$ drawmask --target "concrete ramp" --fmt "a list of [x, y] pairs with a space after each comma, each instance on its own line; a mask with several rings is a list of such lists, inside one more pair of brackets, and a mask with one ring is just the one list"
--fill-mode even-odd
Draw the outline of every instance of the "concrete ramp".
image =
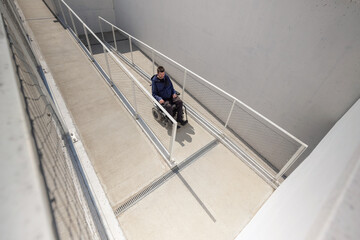
[[49, 15], [49, 11], [43, 1], [19, 1], [25, 16], [37, 42], [60, 91], [72, 116], [87, 152], [109, 198], [111, 205], [126, 199], [128, 195], [140, 189], [166, 170], [166, 165], [156, 150], [111, 90], [72, 37], [56, 20], [53, 16], [44, 18]]
[[[177, 166], [170, 169], [163, 158], [106, 82], [69, 32], [54, 18], [41, 0], [18, 0], [27, 22], [32, 30], [36, 41], [60, 92], [76, 125], [77, 131], [112, 207], [123, 231], [128, 239], [234, 239], [272, 193], [273, 189], [229, 150], [220, 143], [201, 126], [190, 118], [188, 125], [178, 130], [174, 152], [179, 161]], [[142, 109], [144, 118], [148, 119], [148, 124], [153, 131], [163, 131], [162, 136], [167, 139], [168, 132], [153, 119], [150, 108], [146, 107]], [[126, 74], [120, 71], [114, 72], [114, 82], [123, 88], [123, 94], [126, 95], [130, 88]], [[102, 62], [104, 57], [100, 54], [94, 56], [97, 61]]]
[[128, 239], [215, 239], [234, 239], [250, 220], [260, 207], [272, 193], [272, 188], [261, 179], [227, 149], [223, 145], [219, 144], [189, 165], [177, 173], [165, 183], [118, 217], [120, 223]]

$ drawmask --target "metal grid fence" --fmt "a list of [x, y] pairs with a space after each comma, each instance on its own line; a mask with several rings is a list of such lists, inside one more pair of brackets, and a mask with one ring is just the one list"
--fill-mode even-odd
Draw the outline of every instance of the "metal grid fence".
[[240, 142], [254, 153], [260, 160], [265, 172], [267, 172], [277, 181], [284, 175], [289, 168], [304, 151], [308, 146], [283, 129], [242, 102], [193, 72], [156, 50], [117, 27], [103, 18], [99, 16], [100, 28], [107, 29], [111, 28], [112, 37], [106, 39], [111, 39], [111, 44], [120, 55], [131, 65], [142, 72], [144, 76], [151, 77], [155, 72], [156, 67], [159, 65], [165, 66], [167, 72], [176, 84], [182, 94], [181, 96], [187, 105], [207, 118], [206, 120], [209, 122], [225, 135], [236, 142]]
[[15, 11], [14, 4], [10, 1], [3, 1], [3, 5], [6, 9], [2, 15], [13, 58], [13, 63], [16, 69], [21, 93], [24, 98], [25, 107], [38, 156], [40, 170], [46, 187], [46, 191], [53, 220], [54, 232], [57, 239], [107, 239], [102, 224], [97, 216], [97, 212], [94, 206], [90, 206], [91, 202], [90, 196], [84, 180], [81, 175], [70, 145], [68, 135], [64, 128], [62, 123], [43, 82], [41, 75], [38, 70], [41, 69], [32, 51], [27, 36]]
[[[177, 123], [169, 113], [153, 98], [149, 92], [119, 60], [111, 51], [100, 39], [80, 18], [69, 6], [65, 1], [60, 0], [56, 0], [55, 5], [60, 19], [74, 36], [87, 54], [97, 67], [105, 78], [109, 85], [121, 100], [130, 113], [131, 113], [143, 129], [162, 155], [168, 162], [171, 166], [175, 163], [176, 157], [172, 153], [176, 135]], [[155, 105], [164, 112], [172, 124], [165, 128], [160, 125], [153, 117], [151, 110]]]

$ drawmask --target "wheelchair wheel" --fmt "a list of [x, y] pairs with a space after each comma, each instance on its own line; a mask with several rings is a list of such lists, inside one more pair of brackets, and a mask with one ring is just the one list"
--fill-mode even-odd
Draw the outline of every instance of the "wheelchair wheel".
[[170, 120], [166, 117], [165, 117], [162, 122], [161, 122], [164, 127], [167, 128], [168, 128], [170, 124]]
[[152, 113], [154, 117], [157, 121], [161, 121], [162, 119], [162, 113], [159, 111], [161, 110], [156, 107], [153, 107], [152, 109]]

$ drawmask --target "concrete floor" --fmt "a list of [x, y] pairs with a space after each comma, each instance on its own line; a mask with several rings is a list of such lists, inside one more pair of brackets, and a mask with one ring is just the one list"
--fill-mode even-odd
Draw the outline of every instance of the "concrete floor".
[[[78, 132], [105, 191], [114, 210], [140, 191], [170, 170], [162, 157], [106, 83], [73, 38], [54, 18], [41, 0], [18, 0], [27, 22], [35, 35], [34, 39], [38, 44], [77, 127]], [[260, 207], [272, 193], [273, 189], [224, 146], [219, 143], [202, 154], [193, 159], [192, 163], [178, 171], [170, 178], [166, 179], [163, 183], [124, 212], [118, 215], [118, 219], [127, 239], [234, 239], [255, 214]], [[174, 153], [177, 162], [180, 163], [213, 141], [214, 137], [190, 118], [189, 125], [178, 130]], [[140, 113], [165, 146], [170, 139], [168, 130], [159, 125], [151, 115], [151, 108], [144, 102]], [[129, 94], [129, 78], [116, 67], [112, 66], [114, 81], [125, 94]], [[103, 65], [103, 56], [99, 54], [94, 57]]]
[[[215, 139], [215, 138], [196, 122], [192, 120], [190, 116], [188, 116], [190, 122], [186, 125], [181, 127], [177, 132], [173, 152], [174, 159], [178, 164], [210, 142]], [[171, 128], [165, 128], [154, 119], [151, 109], [152, 108], [152, 104], [140, 90], [136, 88], [138, 112], [165, 146], [169, 146], [171, 138]], [[111, 74], [114, 80], [115, 85], [122, 91], [129, 101], [132, 102], [133, 96], [132, 82], [129, 78], [114, 61], [109, 60]], [[143, 85], [151, 93], [151, 88], [148, 82], [146, 81], [133, 70], [129, 70]], [[104, 54], [98, 54], [94, 57], [102, 67], [106, 70], [106, 64]]]
[[[243, 150], [254, 162], [273, 175], [276, 175], [276, 171], [272, 168], [250, 149], [248, 145], [244, 144], [232, 131], [225, 127], [223, 123], [222, 123], [209, 112], [197, 101], [187, 93], [185, 93], [185, 99], [185, 103], [193, 109], [219, 130], [225, 134], [229, 139]], [[103, 34], [107, 42], [115, 48], [120, 53], [130, 61], [133, 59], [134, 63], [150, 76], [152, 76], [156, 71], [157, 66], [153, 67], [152, 60], [145, 55], [136, 45], [132, 44], [133, 52], [131, 55], [129, 42], [127, 37], [121, 34], [115, 29], [115, 38], [117, 42], [116, 46], [114, 43], [114, 38], [112, 32], [104, 32]], [[164, 58], [154, 54], [155, 61], [160, 60], [158, 61], [165, 62], [164, 66], [171, 68], [172, 74], [178, 75], [176, 81], [183, 82], [183, 70], [179, 69], [175, 65]], [[103, 50], [99, 43], [92, 38], [90, 42], [93, 50], [96, 54], [95, 56], [107, 73], [107, 68], [103, 54]], [[148, 79], [144, 79], [143, 75], [139, 75], [136, 71], [129, 68], [130, 72], [138, 79], [149, 92], [151, 92], [151, 86]], [[223, 109], [229, 110], [233, 102], [227, 102], [226, 100], [216, 101], [220, 99], [214, 99], [212, 104], [223, 104]], [[117, 74], [119, 73], [119, 67], [109, 58], [111, 72]], [[174, 81], [173, 82], [175, 89], [182, 93], [182, 87]], [[81, 35], [80, 37], [85, 44], [86, 41], [85, 36]], [[98, 33], [99, 38], [103, 39], [101, 33]], [[228, 112], [226, 110], [223, 116], [227, 116]], [[125, 66], [127, 63], [119, 59]], [[131, 92], [130, 86], [126, 92]], [[157, 132], [161, 132], [161, 130], [157, 128]], [[194, 132], [190, 128], [190, 133]], [[283, 178], [278, 181], [282, 182]]]
[[192, 164], [127, 211], [118, 218], [128, 239], [234, 239], [241, 230], [246, 225], [262, 204], [272, 194], [272, 189], [261, 179], [223, 146], [219, 144]]

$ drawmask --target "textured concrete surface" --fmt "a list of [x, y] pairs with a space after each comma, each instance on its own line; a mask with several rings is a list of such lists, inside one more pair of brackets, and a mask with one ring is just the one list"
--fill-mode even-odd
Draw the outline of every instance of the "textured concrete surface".
[[127, 239], [230, 239], [234, 239], [271, 194], [273, 189], [262, 180], [222, 145], [217, 145], [163, 185], [142, 200], [136, 205], [118, 217]]
[[127, 198], [127, 196], [140, 189], [154, 178], [162, 174], [167, 168], [162, 158], [144, 134], [95, 69], [89, 60], [70, 35], [59, 23], [54, 22], [55, 18], [37, 19], [37, 15], [44, 16], [47, 9], [41, 1], [32, 1], [37, 8], [26, 8], [30, 1], [19, 1], [25, 15], [32, 30], [48, 65], [71, 113], [88, 154], [108, 195], [111, 204], [115, 204]]
[[[188, 116], [189, 123], [178, 130], [177, 131], [173, 152], [173, 156], [176, 162], [179, 163], [203, 147], [215, 138], [211, 135], [192, 118]], [[148, 125], [155, 133], [165, 147], [169, 148], [171, 137], [171, 128], [165, 128], [154, 119], [151, 109], [153, 105], [141, 91], [136, 87], [136, 102], [138, 107], [138, 111], [143, 119], [145, 120]], [[113, 60], [109, 60], [111, 75], [115, 84], [118, 88], [127, 98], [131, 102], [133, 102], [133, 95], [132, 82], [130, 79]], [[133, 70], [130, 71], [150, 93], [151, 91], [151, 85]], [[104, 54], [98, 54], [94, 56], [104, 70], [108, 69], [107, 68]], [[138, 52], [136, 54], [144, 58], [143, 62], [148, 63], [144, 56]]]
[[[40, 0], [20, 1], [27, 18], [33, 18], [28, 22], [35, 34], [35, 38], [71, 113], [83, 143], [103, 186], [114, 209], [169, 170], [162, 158], [134, 120], [123, 106], [67, 31], [63, 29], [59, 23], [54, 22], [54, 18], [36, 19], [37, 14], [41, 14], [40, 9], [26, 8], [30, 1], [35, 3], [41, 8]], [[218, 144], [210, 149], [159, 187], [126, 211], [117, 217], [127, 239], [233, 239], [249, 221], [274, 190], [222, 144]], [[174, 156], [182, 161], [215, 139], [212, 135], [190, 118], [190, 124], [179, 129], [174, 148]], [[170, 139], [169, 131], [157, 123], [151, 115], [151, 106], [145, 101], [139, 103], [139, 111], [164, 144]], [[122, 72], [116, 69], [114, 63], [110, 62], [115, 84], [120, 85], [131, 100], [129, 78]], [[103, 65], [103, 55], [99, 54], [94, 57]], [[137, 90], [137, 99], [143, 100], [141, 92]], [[148, 83], [144, 82], [144, 86], [149, 89]]]

